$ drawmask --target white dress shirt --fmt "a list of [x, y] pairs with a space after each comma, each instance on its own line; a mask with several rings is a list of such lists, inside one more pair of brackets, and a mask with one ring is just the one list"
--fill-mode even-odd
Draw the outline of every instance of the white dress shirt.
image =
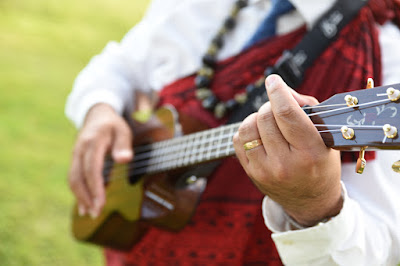
[[[78, 128], [82, 125], [86, 114], [93, 105], [101, 102], [110, 104], [120, 114], [124, 109], [133, 110], [133, 90], [147, 91], [160, 89], [177, 79], [195, 72], [201, 65], [201, 58], [214, 35], [220, 27], [235, 0], [154, 0], [141, 22], [128, 32], [121, 42], [110, 42], [100, 55], [95, 56], [77, 78], [66, 105], [66, 114]], [[325, 223], [306, 229], [290, 231], [288, 222], [281, 207], [266, 196], [263, 202], [262, 209], [266, 224], [273, 233], [273, 239], [285, 265], [395, 265], [400, 262], [400, 175], [391, 171], [391, 164], [400, 159], [400, 152], [396, 151], [377, 152], [377, 160], [369, 162], [363, 175], [354, 174], [354, 163], [343, 164], [342, 173], [344, 204], [340, 214]], [[262, 20], [270, 7], [270, 0], [249, 0], [249, 5], [240, 12], [237, 25], [233, 31], [229, 33], [222, 49], [218, 55], [221, 60], [238, 53]], [[383, 83], [388, 84], [400, 82], [400, 31], [391, 23], [379, 27], [383, 69]], [[335, 0], [291, 0], [297, 10], [281, 17], [278, 22], [278, 34], [287, 33], [305, 24], [310, 28], [321, 15], [334, 4]]]

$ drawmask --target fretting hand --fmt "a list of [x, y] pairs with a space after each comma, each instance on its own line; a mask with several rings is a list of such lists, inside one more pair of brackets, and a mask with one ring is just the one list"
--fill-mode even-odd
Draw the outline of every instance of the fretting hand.
[[316, 128], [300, 106], [307, 105], [314, 105], [318, 103], [315, 98], [298, 94], [287, 86], [279, 76], [271, 75], [266, 80], [266, 87], [270, 101], [262, 106], [257, 113], [252, 114], [245, 119], [233, 139], [237, 156], [246, 172], [260, 191], [282, 206], [286, 213], [301, 225], [310, 226], [325, 218], [337, 215], [340, 211], [342, 206], [341, 187], [340, 181], [341, 171], [339, 152], [326, 147]]
[[111, 152], [112, 159], [118, 163], [126, 163], [133, 159], [132, 142], [133, 137], [130, 128], [123, 118], [119, 115], [108, 104], [97, 104], [90, 109], [87, 115], [83, 126], [79, 133], [74, 149], [71, 166], [69, 174], [69, 182], [71, 189], [76, 197], [78, 206], [78, 211], [80, 215], [88, 214], [94, 218], [98, 216], [105, 203], [105, 193], [102, 172], [105, 156], [107, 152]]

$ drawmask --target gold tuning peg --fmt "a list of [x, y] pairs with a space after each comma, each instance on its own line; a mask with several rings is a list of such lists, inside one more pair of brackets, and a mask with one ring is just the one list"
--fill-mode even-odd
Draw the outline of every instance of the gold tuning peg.
[[356, 173], [361, 174], [362, 174], [364, 170], [366, 165], [366, 161], [364, 157], [365, 157], [365, 151], [367, 147], [362, 147], [360, 151], [360, 153], [359, 157], [357, 161], [356, 168]]
[[400, 173], [400, 160], [398, 161], [394, 163], [393, 163], [392, 167], [393, 171], [397, 172], [395, 173]]
[[372, 78], [368, 78], [367, 83], [366, 89], [369, 89], [374, 88], [374, 80]]

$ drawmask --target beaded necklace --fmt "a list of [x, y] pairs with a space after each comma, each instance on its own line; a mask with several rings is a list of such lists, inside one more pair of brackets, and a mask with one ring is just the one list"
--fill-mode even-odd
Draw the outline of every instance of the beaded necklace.
[[202, 58], [202, 66], [197, 73], [195, 80], [196, 92], [196, 97], [201, 101], [204, 108], [214, 113], [215, 117], [219, 119], [239, 105], [243, 105], [247, 100], [247, 95], [256, 88], [257, 88], [263, 85], [265, 77], [262, 77], [253, 84], [248, 85], [245, 92], [235, 94], [233, 99], [223, 102], [216, 97], [210, 88], [211, 82], [214, 75], [216, 63], [216, 58], [217, 54], [224, 44], [224, 36], [228, 33], [232, 31], [236, 24], [237, 16], [241, 9], [247, 6], [249, 0], [236, 0], [229, 15], [225, 20], [222, 26], [212, 40], [205, 55]]

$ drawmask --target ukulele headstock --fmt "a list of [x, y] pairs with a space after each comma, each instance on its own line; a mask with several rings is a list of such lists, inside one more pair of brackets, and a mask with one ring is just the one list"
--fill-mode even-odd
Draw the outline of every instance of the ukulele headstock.
[[349, 92], [337, 94], [327, 100], [312, 108], [309, 115], [315, 125], [320, 132], [326, 146], [341, 150], [359, 150], [363, 147], [368, 147], [368, 149], [400, 149], [400, 140], [399, 136], [400, 124], [400, 84], [391, 85]]

